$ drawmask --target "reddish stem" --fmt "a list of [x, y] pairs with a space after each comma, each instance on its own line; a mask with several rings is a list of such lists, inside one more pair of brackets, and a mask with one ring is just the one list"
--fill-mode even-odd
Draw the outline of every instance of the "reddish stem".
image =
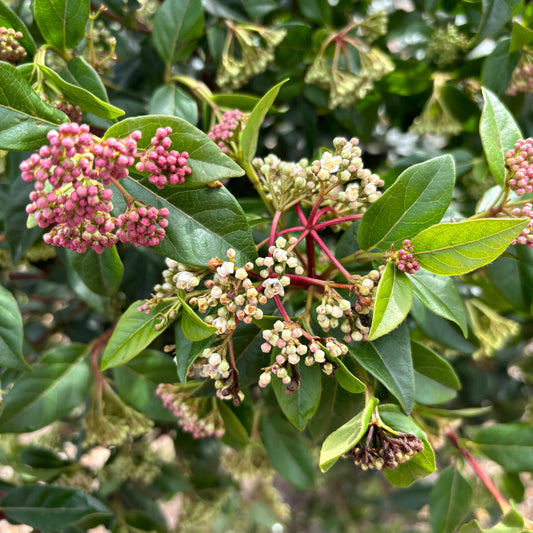
[[285, 274], [291, 281], [291, 285], [296, 285], [300, 286], [307, 287], [311, 285], [322, 286], [327, 286], [344, 289], [350, 289], [352, 285], [346, 284], [340, 284], [334, 283], [330, 281], [305, 276], [301, 276], [290, 274]]
[[448, 431], [447, 436], [458, 451], [459, 451], [472, 467], [481, 480], [499, 505], [504, 514], [508, 512], [511, 508], [511, 506], [481, 467], [471, 453], [460, 445], [458, 436], [453, 431]]
[[276, 236], [280, 236], [284, 234], [296, 232], [304, 231], [307, 229], [303, 226], [294, 226], [296, 227], [288, 228], [287, 228], [278, 232], [277, 232]]
[[306, 251], [308, 260], [307, 271], [310, 277], [315, 277], [315, 253], [313, 233], [316, 235], [316, 232], [312, 231], [306, 235]]
[[326, 227], [337, 224], [342, 224], [340, 223], [361, 219], [364, 214], [357, 214], [355, 215], [350, 215], [333, 219], [319, 223], [314, 226], [314, 229], [318, 231]]
[[299, 204], [296, 204], [294, 207], [296, 211], [300, 221], [303, 226], [307, 227], [308, 222]]
[[279, 311], [281, 316], [285, 322], [290, 323], [292, 322], [280, 299], [278, 295], [274, 295], [273, 299]]
[[269, 242], [269, 247], [274, 245], [274, 244], [276, 233], [277, 226], [279, 222], [282, 212], [280, 211], [276, 211], [273, 218], [271, 228]]
[[296, 242], [288, 248], [288, 251], [292, 251], [309, 233], [309, 230], [305, 229], [298, 238]]
[[99, 365], [99, 355], [100, 351], [104, 348], [112, 334], [116, 325], [112, 325], [105, 333], [95, 340], [91, 350], [91, 367], [97, 384], [100, 388], [105, 382], [105, 379], [100, 370]]
[[336, 258], [326, 245], [318, 235], [315, 230], [311, 230], [311, 235], [312, 237], [324, 252], [330, 260], [335, 266], [349, 281], [352, 277], [352, 276]]
[[331, 207], [326, 207], [317, 212], [312, 222], [313, 228], [316, 229], [316, 225], [318, 221], [321, 217], [324, 214], [329, 211], [333, 211], [335, 210]]

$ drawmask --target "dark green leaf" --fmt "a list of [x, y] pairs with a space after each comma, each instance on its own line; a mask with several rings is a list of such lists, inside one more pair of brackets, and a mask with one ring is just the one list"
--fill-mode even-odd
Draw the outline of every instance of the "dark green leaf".
[[251, 19], [255, 19], [261, 17], [270, 12], [278, 8], [278, 0], [242, 0], [245, 9]]
[[263, 443], [274, 468], [286, 479], [297, 487], [306, 490], [311, 490], [314, 485], [314, 464], [308, 446], [302, 434], [297, 431], [291, 424], [278, 415], [267, 415], [261, 417], [260, 423], [261, 437]]
[[349, 392], [356, 394], [363, 392], [366, 388], [363, 382], [358, 379], [346, 366], [338, 357], [334, 362], [338, 367], [334, 374], [335, 378], [341, 387]]
[[423, 229], [440, 221], [451, 201], [455, 183], [455, 168], [453, 158], [449, 155], [444, 155], [413, 166], [404, 171], [390, 188], [386, 190], [382, 197], [368, 208], [360, 222], [358, 240], [360, 248], [366, 250], [373, 248], [387, 249], [393, 244], [398, 244], [405, 239], [411, 238]]
[[414, 374], [408, 328], [404, 323], [387, 335], [372, 342], [363, 343], [359, 348], [351, 348], [350, 351], [357, 361], [362, 366], [382, 383], [399, 401], [405, 412], [410, 412], [414, 398]]
[[481, 116], [480, 123], [480, 134], [485, 155], [491, 172], [496, 182], [502, 186], [505, 184], [506, 170], [505, 165], [505, 153], [510, 149], [512, 149], [516, 141], [522, 138], [522, 134], [512, 115], [500, 101], [494, 93], [487, 89], [483, 88], [484, 105]]
[[36, 446], [29, 446], [20, 450], [19, 455], [20, 458], [23, 463], [35, 469], [52, 469], [63, 468], [72, 464], [72, 460], [67, 460], [60, 457], [50, 449]]
[[329, 23], [332, 16], [332, 7], [327, 0], [298, 0], [299, 7], [303, 15], [310, 20], [320, 24]]
[[22, 347], [24, 335], [22, 319], [17, 302], [9, 290], [0, 285], [0, 366], [24, 371], [30, 368], [23, 357]]
[[15, 382], [12, 388], [6, 396], [0, 418], [0, 433], [17, 433], [33, 431], [49, 424], [65, 415], [85, 399], [91, 383], [91, 374], [87, 360], [88, 351], [86, 346], [79, 344], [57, 347], [46, 353], [41, 360], [40, 365], [31, 372], [21, 375]]
[[450, 466], [441, 473], [438, 480], [431, 490], [429, 503], [430, 507], [430, 523], [432, 527], [432, 531], [436, 533], [453, 533], [462, 522], [469, 512], [473, 491], [471, 485], [462, 475], [456, 467]]
[[47, 132], [58, 127], [63, 122], [69, 122], [65, 114], [43, 102], [27, 81], [22, 76], [14, 66], [4, 62], [0, 62], [0, 78], [1, 82], [0, 99], [0, 149], [19, 151], [36, 149], [47, 142], [46, 137]]
[[100, 501], [78, 489], [52, 485], [27, 485], [9, 490], [0, 500], [0, 506], [2, 510], [9, 518], [43, 531], [58, 531], [74, 525], [82, 520], [93, 519], [103, 522], [112, 512]]
[[366, 405], [364, 409], [328, 436], [323, 443], [321, 448], [319, 465], [322, 472], [325, 472], [331, 468], [339, 458], [355, 446], [367, 431], [372, 412], [379, 402], [376, 398], [372, 398]]
[[194, 49], [196, 41], [202, 36], [204, 27], [204, 17], [202, 3], [196, 0], [166, 0], [156, 13], [152, 37], [156, 50], [163, 61], [168, 64], [186, 60]]
[[182, 118], [194, 125], [198, 122], [198, 108], [195, 100], [187, 93], [180, 88], [172, 84], [168, 84], [160, 87], [154, 92], [150, 100], [149, 109], [149, 114], [168, 115]]
[[18, 40], [30, 57], [34, 55], [36, 51], [36, 44], [29, 30], [23, 22], [13, 10], [3, 2], [0, 2], [0, 25], [7, 28], [11, 28], [22, 33], [23, 37]]
[[75, 252], [67, 251], [72, 266], [86, 286], [92, 291], [97, 294], [105, 296], [111, 296], [116, 293], [120, 285], [123, 276], [124, 268], [117, 251], [115, 247], [109, 249], [105, 249], [102, 254], [98, 254], [91, 249], [82, 254]]
[[181, 326], [183, 333], [188, 340], [193, 341], [200, 341], [204, 339], [209, 338], [217, 331], [217, 327], [208, 324], [203, 321], [182, 298], [179, 298], [184, 312], [182, 315]]
[[477, 30], [477, 36], [476, 38], [478, 42], [484, 38], [492, 35], [512, 18], [513, 13], [520, 3], [520, 0], [482, 0], [482, 14], [479, 26]]
[[34, 9], [35, 19], [43, 37], [47, 43], [56, 47], [60, 50], [64, 51], [69, 48], [74, 48], [84, 37], [86, 24], [89, 18], [90, 4], [90, 0], [35, 0], [34, 5]]
[[372, 341], [388, 333], [398, 326], [405, 319], [412, 305], [413, 293], [409, 280], [406, 274], [398, 270], [394, 264], [390, 261], [387, 265], [380, 279], [375, 299], [372, 323], [368, 338]]
[[67, 82], [84, 88], [102, 101], [108, 102], [108, 96], [104, 85], [96, 71], [88, 64], [82, 56], [77, 56], [68, 61], [68, 62], [60, 74]]
[[249, 440], [249, 436], [244, 426], [235, 413], [224, 401], [217, 401], [217, 405], [221, 416], [224, 423], [225, 433], [222, 440], [225, 444], [235, 448], [239, 448], [246, 445]]
[[503, 94], [506, 90], [509, 84], [513, 72], [519, 60], [520, 53], [514, 52], [510, 52], [510, 48], [511, 40], [507, 38], [500, 41], [492, 53], [488, 55], [483, 64], [481, 72], [481, 84], [488, 89], [499, 95]]
[[464, 274], [491, 262], [504, 252], [507, 247], [520, 233], [528, 223], [522, 219], [496, 219], [487, 219], [469, 220], [457, 223], [449, 223], [437, 224], [428, 228], [417, 235], [412, 242], [417, 260], [421, 267], [435, 274], [451, 276]]
[[[177, 310], [181, 305], [174, 300], [168, 301], [161, 301], [147, 313], [137, 310], [144, 303], [141, 299], [131, 304], [121, 317], [116, 326], [103, 354], [101, 364], [102, 369], [111, 368], [126, 363], [135, 357], [169, 326], [171, 321], [165, 318], [171, 310]], [[154, 327], [162, 322], [164, 323], [159, 330]]]

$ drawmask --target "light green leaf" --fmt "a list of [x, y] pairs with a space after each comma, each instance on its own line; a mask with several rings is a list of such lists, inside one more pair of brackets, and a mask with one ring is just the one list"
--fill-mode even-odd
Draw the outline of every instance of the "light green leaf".
[[217, 331], [217, 327], [208, 324], [204, 322], [182, 298], [178, 297], [182, 305], [184, 311], [181, 322], [181, 326], [183, 333], [188, 340], [193, 341], [200, 341], [210, 337]]
[[30, 369], [23, 356], [22, 348], [24, 335], [22, 317], [16, 300], [9, 290], [0, 285], [0, 366], [24, 371]]
[[512, 115], [493, 92], [483, 87], [484, 105], [481, 116], [479, 129], [484, 152], [491, 172], [496, 182], [502, 186], [505, 184], [506, 170], [505, 165], [505, 153], [510, 149], [512, 149], [516, 141], [522, 138], [522, 134]]
[[373, 397], [367, 404], [364, 409], [351, 419], [328, 436], [322, 445], [320, 455], [319, 465], [322, 472], [325, 472], [331, 468], [339, 458], [356, 445], [366, 432], [374, 409], [378, 405], [378, 400]]
[[466, 220], [462, 222], [437, 224], [428, 228], [417, 235], [412, 241], [415, 251], [416, 259], [421, 267], [435, 274], [451, 276], [464, 274], [488, 264], [502, 254], [510, 243], [517, 237], [528, 222], [523, 219], [493, 219]]
[[176, 116], [182, 118], [194, 125], [198, 122], [198, 107], [195, 100], [187, 93], [180, 88], [172, 84], [167, 84], [158, 88], [153, 94], [150, 100], [149, 107], [149, 113], [151, 114]]
[[334, 374], [335, 378], [341, 387], [349, 392], [356, 394], [361, 393], [366, 389], [365, 384], [354, 375], [346, 366], [340, 358], [331, 359], [338, 367]]
[[368, 339], [372, 341], [388, 333], [398, 326], [405, 319], [412, 305], [413, 293], [409, 280], [406, 274], [398, 270], [391, 261], [387, 265], [381, 277], [377, 290], [374, 306], [374, 311], [372, 319], [372, 323]]
[[165, 320], [160, 330], [155, 328], [171, 310], [177, 311], [180, 305], [175, 300], [159, 302], [147, 313], [137, 310], [145, 301], [139, 300], [129, 306], [125, 313], [120, 318], [109, 340], [102, 357], [101, 366], [102, 370], [123, 364], [131, 360], [143, 350], [170, 325], [171, 320]]
[[405, 239], [411, 238], [423, 229], [440, 221], [451, 201], [455, 183], [455, 167], [453, 158], [449, 155], [443, 155], [419, 164], [414, 165], [403, 171], [391, 187], [373, 204], [368, 208], [360, 222], [358, 234], [358, 242], [361, 249], [366, 250], [373, 248], [386, 250], [393, 244], [398, 244]]
[[533, 31], [516, 21], [513, 21], [512, 31], [511, 36], [510, 52], [517, 52], [521, 51], [524, 46], [530, 46], [533, 42]]

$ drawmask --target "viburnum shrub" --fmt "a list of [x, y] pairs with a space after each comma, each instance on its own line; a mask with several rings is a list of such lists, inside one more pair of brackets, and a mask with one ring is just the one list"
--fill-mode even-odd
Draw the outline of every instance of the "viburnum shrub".
[[2, 151], [0, 258], [3, 285], [0, 289], [0, 518], [29, 531], [224, 531], [350, 531], [517, 532], [533, 529], [528, 502], [533, 468], [533, 432], [531, 421], [533, 266], [533, 151], [530, 82], [533, 8], [516, 2], [357, 2], [236, 0], [90, 3], [86, 0], [16, 1], [0, 5], [0, 147]]

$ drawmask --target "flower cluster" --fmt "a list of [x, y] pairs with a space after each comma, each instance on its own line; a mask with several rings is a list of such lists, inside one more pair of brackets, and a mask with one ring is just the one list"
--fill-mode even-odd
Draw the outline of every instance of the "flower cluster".
[[424, 445], [421, 439], [412, 434], [404, 433], [398, 433], [394, 435], [382, 427], [375, 423], [371, 423], [366, 433], [361, 439], [345, 456], [352, 457], [356, 465], [360, 466], [362, 470], [374, 469], [378, 470], [389, 469], [396, 469], [398, 465], [407, 461], [424, 450]]
[[[100, 75], [109, 76], [113, 75], [113, 67], [117, 58], [115, 54], [116, 40], [103, 20], [96, 20], [94, 24], [89, 25], [90, 31], [88, 39], [88, 46], [85, 47], [82, 54], [85, 59], [97, 70]], [[104, 10], [100, 6], [100, 11]]]
[[268, 65], [274, 58], [275, 49], [286, 36], [286, 31], [273, 29], [251, 24], [236, 24], [226, 21], [228, 32], [216, 81], [217, 85], [225, 90], [232, 90], [240, 88], [252, 77], [265, 71]]
[[522, 217], [526, 217], [530, 219], [530, 221], [526, 227], [522, 230], [520, 234], [512, 243], [514, 245], [518, 244], [525, 245], [529, 248], [533, 248], [533, 207], [531, 203], [527, 203], [521, 208], [515, 208], [512, 212], [514, 216], [518, 218]]
[[136, 165], [136, 169], [141, 172], [149, 172], [149, 182], [153, 184], [159, 189], [163, 189], [167, 183], [174, 185], [184, 183], [186, 175], [191, 174], [191, 169], [187, 164], [189, 156], [187, 152], [180, 153], [175, 150], [168, 151], [172, 143], [170, 136], [173, 130], [169, 127], [157, 129], [156, 134], [151, 141], [152, 145], [147, 150]]
[[21, 62], [25, 59], [27, 54], [26, 51], [18, 41], [23, 37], [22, 33], [11, 28], [7, 28], [2, 26], [0, 28], [0, 60], [12, 63], [16, 63]]
[[168, 384], [160, 384], [157, 389], [156, 393], [161, 399], [164, 406], [170, 410], [178, 419], [178, 424], [183, 430], [192, 434], [194, 438], [198, 439], [211, 436], [222, 437], [226, 431], [218, 409], [212, 409], [206, 415], [206, 398], [197, 398], [191, 397], [190, 393], [185, 390], [183, 386]]
[[468, 37], [459, 31], [456, 26], [449, 23], [446, 29], [438, 28], [434, 33], [427, 47], [427, 55], [434, 60], [436, 64], [440, 67], [454, 63], [457, 59], [469, 49], [470, 43]]
[[514, 149], [508, 150], [505, 156], [505, 163], [508, 170], [507, 181], [507, 186], [519, 196], [533, 191], [533, 138], [519, 139], [515, 144]]
[[123, 243], [130, 243], [137, 247], [144, 246], [157, 246], [165, 236], [165, 229], [168, 225], [168, 220], [166, 220], [169, 215], [168, 209], [164, 208], [158, 210], [154, 207], [137, 207], [130, 204], [127, 208], [125, 213], [119, 215], [116, 222], [117, 228], [116, 237]]
[[509, 96], [515, 96], [520, 93], [529, 93], [533, 92], [533, 50], [527, 47], [524, 47], [518, 64], [512, 74], [510, 82], [505, 94]]
[[215, 124], [209, 131], [207, 135], [211, 139], [220, 147], [223, 153], [233, 152], [232, 143], [238, 143], [238, 137], [244, 126], [243, 113], [237, 109], [223, 113], [219, 123]]
[[386, 254], [389, 261], [393, 261], [397, 264], [397, 269], [408, 274], [413, 274], [420, 269], [420, 267], [413, 253], [415, 248], [407, 238], [402, 243], [402, 248], [396, 252], [393, 247], [391, 252]]

